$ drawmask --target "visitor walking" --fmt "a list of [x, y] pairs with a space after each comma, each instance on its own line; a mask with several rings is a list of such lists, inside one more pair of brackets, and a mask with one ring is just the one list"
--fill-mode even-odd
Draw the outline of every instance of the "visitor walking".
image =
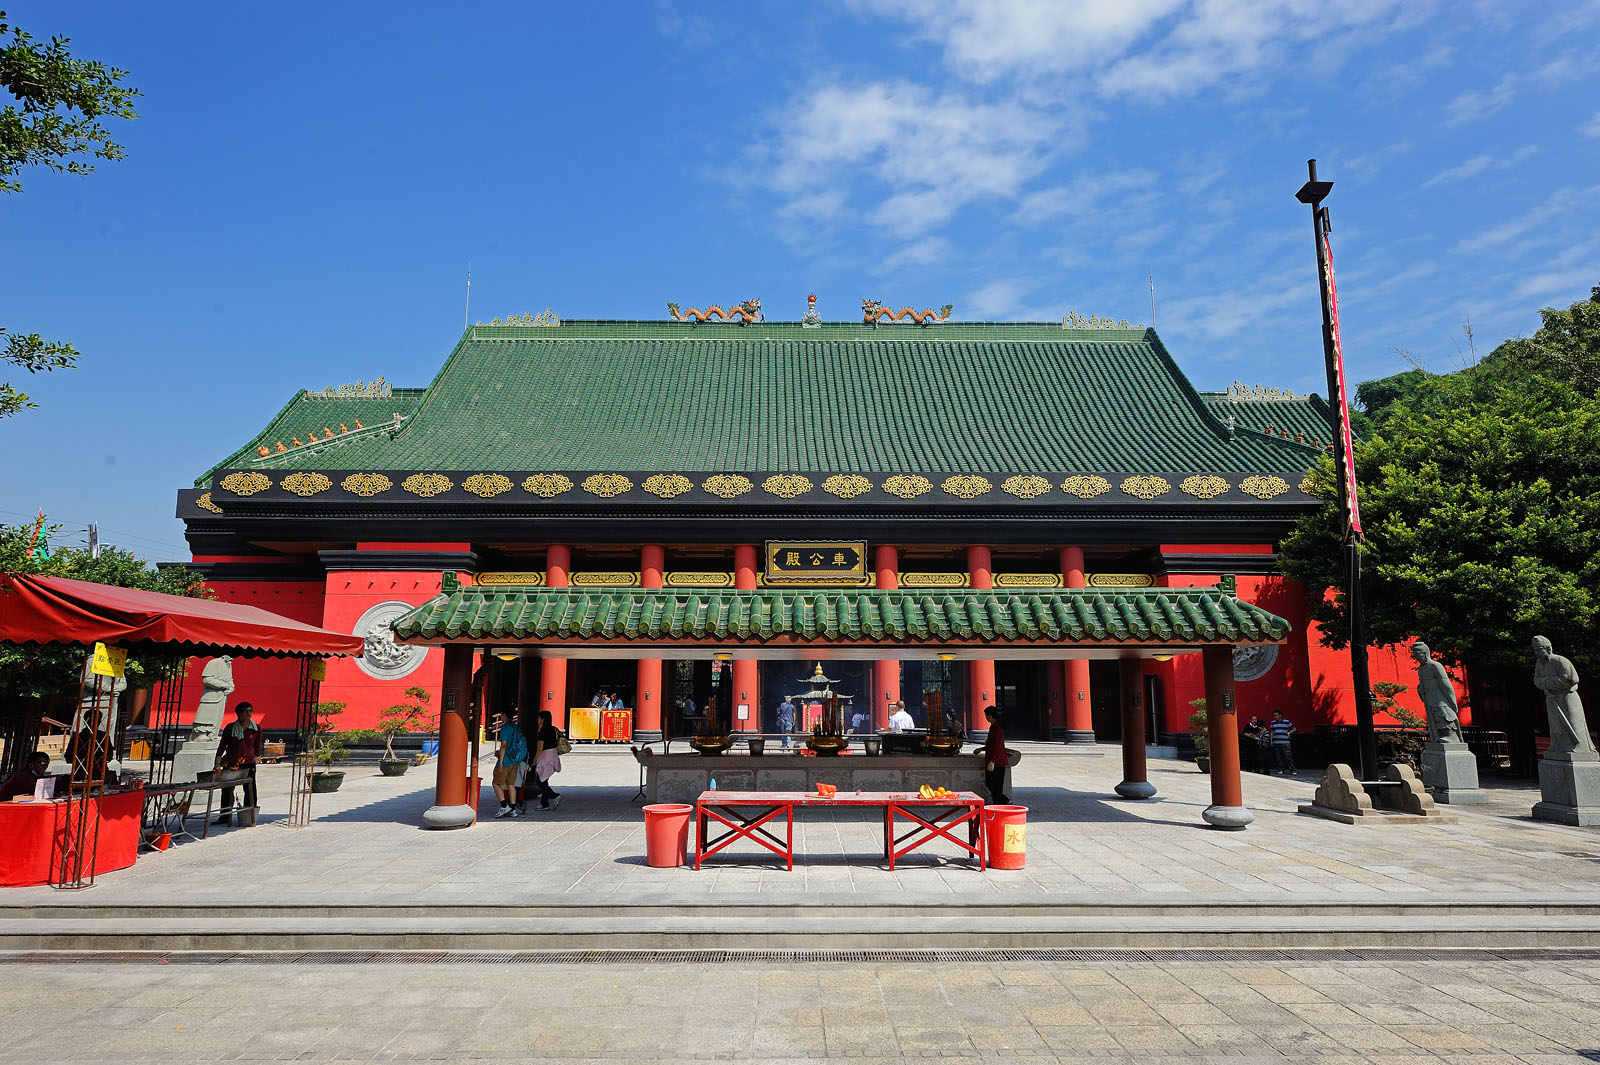
[[1277, 767], [1287, 775], [1298, 775], [1292, 754], [1291, 737], [1295, 730], [1293, 725], [1280, 710], [1274, 712], [1270, 727], [1273, 751]]
[[892, 712], [889, 719], [889, 731], [896, 733], [903, 733], [906, 729], [915, 727], [915, 723], [910, 714], [906, 711], [904, 702], [896, 701], [890, 704]]
[[1006, 771], [1009, 765], [1009, 759], [999, 712], [993, 705], [984, 708], [983, 713], [988, 725], [987, 740], [979, 752], [985, 763], [985, 782], [993, 804], [1009, 804], [1010, 800], [1004, 789]]
[[790, 748], [790, 736], [794, 732], [796, 713], [796, 708], [792, 700], [792, 696], [786, 694], [777, 708], [777, 722], [778, 730], [782, 734], [781, 744], [784, 749]]
[[867, 724], [867, 714], [865, 709], [857, 709], [853, 715], [851, 721], [851, 730], [853, 733], [860, 734], [864, 732]]
[[539, 710], [538, 715], [538, 725], [535, 735], [530, 785], [540, 797], [540, 809], [547, 810], [559, 806], [562, 798], [549, 784], [550, 778], [561, 770], [559, 748], [562, 741], [562, 732], [553, 725], [553, 718], [549, 710]]
[[492, 779], [494, 792], [499, 802], [496, 818], [523, 816], [525, 810], [520, 791], [525, 779], [528, 762], [528, 747], [526, 738], [512, 715], [498, 714], [495, 734], [499, 744]]
[[[262, 731], [253, 719], [253, 706], [248, 702], [240, 702], [235, 709], [235, 720], [222, 730], [215, 765], [216, 769], [245, 769], [247, 773], [241, 788], [244, 808], [257, 807], [257, 766], [263, 745]], [[234, 803], [234, 786], [221, 789], [220, 812], [213, 824], [223, 824], [229, 821]]]

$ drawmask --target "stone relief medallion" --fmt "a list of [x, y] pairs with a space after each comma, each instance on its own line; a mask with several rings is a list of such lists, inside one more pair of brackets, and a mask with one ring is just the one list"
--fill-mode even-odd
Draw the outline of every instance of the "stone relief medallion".
[[392, 622], [413, 609], [411, 604], [398, 601], [389, 601], [375, 605], [363, 613], [354, 626], [352, 634], [364, 640], [364, 652], [354, 660], [356, 665], [369, 676], [385, 680], [404, 677], [419, 667], [427, 653], [427, 647], [396, 644], [391, 627]]
[[1266, 675], [1273, 667], [1278, 657], [1279, 647], [1275, 644], [1255, 646], [1236, 646], [1232, 649], [1234, 677], [1236, 682], [1246, 682], [1258, 679]]

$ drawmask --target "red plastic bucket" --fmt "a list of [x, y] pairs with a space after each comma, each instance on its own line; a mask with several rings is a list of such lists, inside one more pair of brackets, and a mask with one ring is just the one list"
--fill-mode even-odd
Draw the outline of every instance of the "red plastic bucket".
[[654, 804], [644, 806], [647, 866], [662, 868], [680, 867], [685, 863], [690, 824], [694, 807], [684, 804]]
[[987, 862], [989, 867], [1003, 869], [1021, 869], [1025, 867], [1026, 847], [1026, 824], [1028, 808], [1014, 805], [988, 805], [983, 810], [982, 819], [987, 849]]
[[169, 849], [172, 837], [170, 833], [161, 833], [152, 839], [152, 845], [155, 850], [160, 851], [165, 851]]

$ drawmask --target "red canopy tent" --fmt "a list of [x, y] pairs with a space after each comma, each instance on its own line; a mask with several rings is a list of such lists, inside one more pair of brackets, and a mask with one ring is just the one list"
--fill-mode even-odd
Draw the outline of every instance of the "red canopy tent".
[[128, 645], [157, 643], [180, 647], [195, 658], [227, 653], [243, 656], [302, 656], [359, 655], [363, 649], [363, 639], [301, 623], [254, 607], [118, 587], [60, 577], [0, 573], [0, 642]]

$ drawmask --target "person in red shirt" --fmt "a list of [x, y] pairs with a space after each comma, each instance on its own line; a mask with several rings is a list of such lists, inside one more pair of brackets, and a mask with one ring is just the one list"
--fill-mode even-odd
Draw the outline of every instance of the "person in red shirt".
[[1009, 762], [999, 711], [992, 705], [984, 708], [983, 713], [988, 725], [987, 739], [979, 753], [985, 764], [985, 782], [993, 804], [1008, 804], [1011, 800], [1004, 790], [1005, 777]]
[[[244, 806], [254, 807], [257, 803], [256, 768], [262, 749], [262, 732], [253, 719], [253, 706], [247, 702], [242, 702], [235, 707], [236, 720], [222, 730], [216, 760], [216, 769], [248, 769], [248, 774], [242, 786]], [[221, 790], [220, 814], [213, 824], [223, 824], [229, 820], [234, 802], [234, 787], [230, 786]]]

